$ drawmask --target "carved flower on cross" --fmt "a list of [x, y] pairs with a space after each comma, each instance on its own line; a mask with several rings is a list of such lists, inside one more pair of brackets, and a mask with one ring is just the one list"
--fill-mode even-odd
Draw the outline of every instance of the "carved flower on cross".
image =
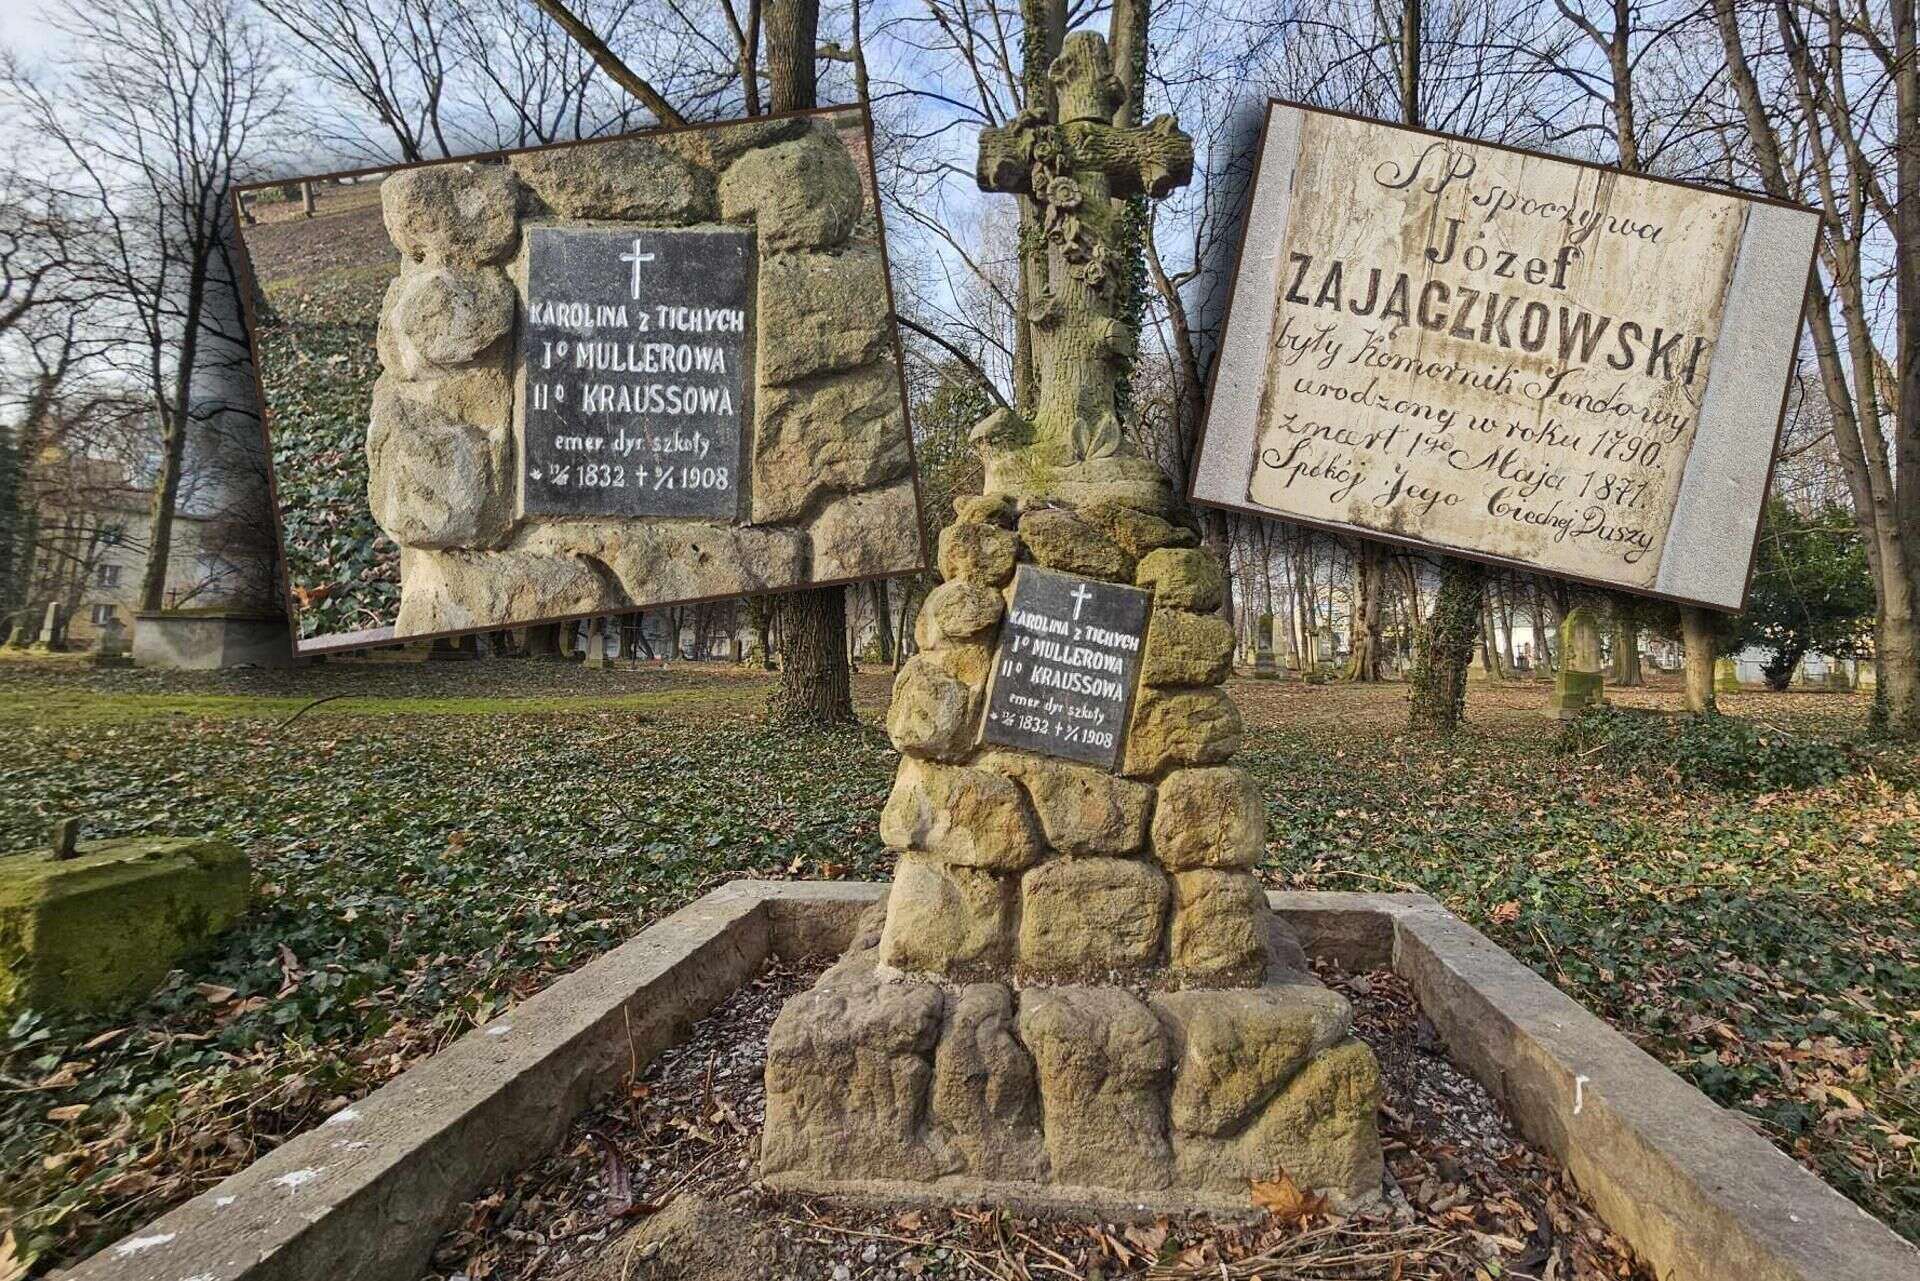
[[1053, 178], [1046, 187], [1044, 197], [1046, 203], [1056, 208], [1069, 209], [1077, 208], [1082, 203], [1082, 192], [1078, 184], [1071, 177], [1059, 176]]

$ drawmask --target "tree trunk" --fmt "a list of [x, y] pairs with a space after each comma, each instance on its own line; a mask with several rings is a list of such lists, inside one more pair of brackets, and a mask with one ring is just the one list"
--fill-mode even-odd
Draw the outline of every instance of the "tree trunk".
[[163, 437], [159, 469], [150, 506], [148, 557], [143, 573], [139, 607], [150, 612], [164, 607], [174, 515], [180, 483], [190, 412], [192, 386], [209, 272], [206, 254], [197, 254], [187, 282], [187, 305], [182, 331], [171, 406], [162, 405]]
[[1686, 707], [1694, 713], [1711, 714], [1718, 712], [1715, 685], [1716, 644], [1713, 615], [1707, 611], [1683, 606], [1681, 614], [1684, 651]]
[[869, 582], [870, 597], [875, 616], [875, 624], [879, 662], [891, 667], [895, 662], [895, 652], [888, 584], [886, 579], [876, 579]]
[[[845, 589], [837, 587], [794, 592], [781, 599], [781, 682], [770, 709], [771, 718], [785, 723], [826, 725], [853, 720], [845, 629]], [[764, 9], [765, 60], [769, 78], [769, 109], [776, 113], [814, 108], [817, 104], [815, 54], [818, 42], [818, 0], [769, 0]]]
[[776, 724], [822, 726], [851, 722], [854, 718], [845, 637], [845, 594], [841, 587], [792, 592], [781, 599], [781, 675], [778, 689], [770, 703], [769, 716]]
[[1616, 617], [1614, 625], [1614, 672], [1612, 681], [1615, 685], [1626, 687], [1643, 685], [1644, 679], [1638, 649], [1638, 630], [1631, 620]]
[[1417, 634], [1414, 662], [1411, 672], [1410, 723], [1412, 727], [1446, 735], [1455, 731], [1464, 717], [1467, 669], [1471, 661], [1474, 640], [1479, 631], [1485, 572], [1475, 563], [1449, 557], [1444, 563], [1433, 609]]
[[1383, 548], [1369, 541], [1362, 541], [1357, 550], [1354, 567], [1356, 595], [1347, 678], [1353, 682], [1371, 683], [1381, 680], [1381, 608], [1385, 582], [1385, 553]]

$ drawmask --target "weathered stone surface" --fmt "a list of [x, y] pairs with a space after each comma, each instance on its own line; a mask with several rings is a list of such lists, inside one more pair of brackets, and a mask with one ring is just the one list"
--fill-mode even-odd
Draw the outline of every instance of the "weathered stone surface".
[[1159, 548], [1143, 555], [1136, 570], [1135, 584], [1154, 590], [1156, 606], [1207, 612], [1218, 609], [1224, 595], [1225, 578], [1218, 560], [1208, 551], [1198, 548]]
[[766, 1073], [767, 1110], [761, 1148], [762, 1175], [798, 1170], [830, 1176], [859, 1176], [880, 1168], [903, 1178], [930, 1178], [942, 1171], [919, 1138], [927, 1107], [945, 995], [935, 984], [885, 981], [878, 973], [874, 952], [864, 952], [844, 959], [813, 988], [787, 1002], [769, 1036]]
[[882, 363], [764, 391], [759, 395], [753, 463], [753, 518], [756, 524], [790, 520], [806, 515], [829, 496], [873, 488], [907, 476], [912, 463], [897, 369], [890, 363]]
[[859, 174], [851, 156], [830, 129], [814, 128], [794, 140], [746, 152], [727, 169], [719, 184], [720, 215], [728, 222], [754, 221], [763, 254], [796, 249], [832, 248], [846, 241], [863, 211], [864, 196]]
[[1267, 965], [1267, 919], [1269, 911], [1262, 886], [1251, 873], [1208, 868], [1174, 874], [1174, 906], [1169, 941], [1170, 968], [1183, 980], [1221, 984], [1258, 982]]
[[653, 136], [659, 146], [689, 162], [718, 173], [748, 151], [794, 138], [807, 131], [811, 122], [806, 116], [788, 116], [783, 118], [751, 120], [723, 126], [678, 130]]
[[946, 526], [939, 532], [937, 558], [940, 575], [948, 581], [963, 579], [998, 587], [1004, 585], [1012, 578], [1018, 557], [1019, 541], [1012, 532], [990, 524], [963, 522]]
[[490, 432], [509, 430], [513, 415], [513, 388], [503, 360], [497, 365], [488, 365], [438, 373], [429, 383], [408, 384], [405, 390], [409, 398], [430, 401], [434, 408], [447, 417]]
[[1101, 530], [1072, 512], [1061, 508], [1044, 508], [1028, 512], [1020, 518], [1019, 533], [1034, 561], [1043, 566], [1091, 577], [1130, 582], [1135, 568], [1133, 558]]
[[1006, 965], [1012, 957], [1019, 884], [1015, 878], [975, 868], [950, 866], [928, 855], [907, 852], [896, 863], [886, 925], [878, 948], [880, 962], [900, 971], [946, 975], [976, 974]]
[[1082, 504], [1076, 509], [1079, 516], [1102, 531], [1136, 561], [1157, 549], [1172, 547], [1195, 547], [1199, 539], [1193, 531], [1173, 524], [1154, 512], [1114, 500], [1101, 500]]
[[915, 641], [923, 649], [937, 649], [951, 644], [972, 641], [985, 636], [999, 621], [1006, 605], [1000, 593], [977, 581], [957, 579], [940, 584], [929, 593], [915, 622]]
[[513, 546], [535, 553], [580, 559], [611, 574], [621, 594], [634, 606], [707, 597], [728, 596], [779, 589], [801, 580], [805, 554], [805, 536], [802, 531], [718, 525], [697, 521], [636, 521], [602, 520], [543, 524], [525, 533]]
[[1091, 857], [1052, 859], [1028, 871], [1021, 880], [1019, 960], [1022, 971], [1043, 975], [1095, 977], [1119, 970], [1137, 970], [1157, 964], [1169, 896], [1167, 878], [1156, 867], [1130, 859]]
[[1163, 1102], [1172, 1059], [1167, 1033], [1148, 1007], [1122, 988], [1029, 988], [1021, 996], [1018, 1024], [1021, 1039], [1033, 1057], [1040, 1086], [1045, 1144], [1054, 1181], [1066, 1185], [1151, 1190], [1168, 1186], [1170, 1169], [1167, 1113]]
[[764, 256], [759, 265], [757, 327], [761, 336], [756, 373], [762, 384], [775, 385], [857, 367], [892, 355], [894, 330], [884, 262], [877, 244], [854, 244], [833, 252], [797, 252]]
[[810, 526], [812, 553], [810, 580], [817, 582], [896, 574], [922, 567], [925, 562], [916, 492], [910, 479], [875, 491], [852, 494], [827, 502]]
[[98, 1013], [151, 994], [177, 963], [201, 953], [248, 910], [249, 867], [246, 855], [225, 841], [194, 837], [135, 837], [80, 843], [72, 857], [54, 861], [43, 848], [0, 856], [0, 1013], [7, 1018], [28, 1007], [47, 1013]]
[[776, 1229], [764, 1220], [757, 1220], [745, 1208], [683, 1191], [669, 1199], [666, 1204], [565, 1273], [566, 1281], [770, 1281], [787, 1271], [779, 1266], [781, 1245]]
[[405, 256], [416, 261], [461, 266], [478, 266], [502, 262], [511, 256], [519, 241], [518, 210], [522, 190], [511, 172], [503, 165], [463, 162], [398, 170], [381, 183], [383, 217], [390, 237]]
[[961, 1156], [960, 1172], [993, 1179], [1044, 1180], [1047, 1166], [1040, 1124], [1040, 1103], [1033, 1060], [1017, 1039], [1012, 991], [1002, 983], [965, 985], [948, 1000], [946, 1023], [935, 1052], [930, 1118], [937, 1138]]
[[1005, 494], [989, 494], [985, 495], [964, 495], [955, 499], [953, 505], [958, 521], [997, 524], [1011, 529], [1015, 520], [1015, 505], [1012, 496]]
[[1186, 686], [1219, 684], [1229, 674], [1235, 639], [1232, 625], [1217, 614], [1201, 614], [1182, 609], [1155, 608], [1151, 616], [1142, 660], [1141, 681], [1150, 686]]
[[1181, 991], [1154, 996], [1150, 1003], [1170, 1032], [1176, 1072], [1170, 1100], [1170, 1122], [1175, 1133], [1221, 1136], [1237, 1132], [1273, 1098], [1311, 1058], [1345, 1039], [1351, 1027], [1351, 1008], [1343, 997], [1310, 979], [1247, 989]]
[[1060, 759], [1009, 751], [995, 751], [982, 756], [975, 764], [1002, 772], [1018, 780], [1032, 804], [1049, 848], [1070, 856], [1125, 856], [1137, 852], [1143, 844], [1148, 810], [1153, 801], [1153, 788]]
[[401, 573], [405, 588], [396, 620], [396, 635], [406, 636], [612, 611], [628, 604], [616, 587], [578, 557], [512, 550], [488, 551], [451, 550], [401, 549]]
[[368, 435], [369, 501], [375, 519], [395, 542], [415, 548], [489, 547], [505, 537], [512, 525], [508, 434], [503, 430], [488, 431], [452, 418], [435, 402], [408, 393], [407, 385], [383, 375], [374, 386]]
[[1195, 1134], [1175, 1142], [1174, 1177], [1179, 1185], [1244, 1195], [1249, 1180], [1270, 1178], [1283, 1169], [1303, 1188], [1329, 1193], [1337, 1208], [1378, 1194], [1383, 1168], [1376, 1116], [1380, 1098], [1379, 1067], [1369, 1047], [1349, 1038], [1310, 1059], [1237, 1135], [1217, 1139]]
[[504, 272], [494, 268], [433, 267], [404, 271], [391, 283], [384, 301], [377, 340], [387, 370], [409, 380], [432, 376], [441, 371], [498, 355], [513, 327], [516, 302], [515, 290]]
[[1189, 689], [1161, 689], [1144, 687], [1138, 695], [1126, 747], [1123, 773], [1132, 776], [1152, 775], [1168, 767], [1218, 764], [1232, 755], [1242, 745], [1243, 725], [1239, 712], [1225, 692], [1217, 688]]
[[1010, 779], [993, 771], [937, 763], [909, 757], [903, 759], [880, 819], [880, 838], [891, 848], [925, 851], [950, 864], [1016, 872], [1033, 864], [1045, 851], [1024, 794]]
[[570, 146], [544, 148], [511, 156], [508, 161], [515, 173], [549, 211], [564, 218], [624, 220], [659, 225], [683, 225], [712, 219], [717, 212], [714, 175], [646, 137], [630, 137]]
[[896, 749], [908, 755], [939, 760], [954, 760], [970, 751], [976, 734], [980, 693], [938, 666], [931, 655], [923, 652], [909, 658], [895, 679], [887, 716], [887, 732]]
[[1248, 868], [1257, 863], [1265, 848], [1267, 818], [1263, 795], [1257, 781], [1243, 769], [1222, 766], [1175, 770], [1159, 782], [1151, 834], [1154, 856], [1170, 872], [1198, 868]]

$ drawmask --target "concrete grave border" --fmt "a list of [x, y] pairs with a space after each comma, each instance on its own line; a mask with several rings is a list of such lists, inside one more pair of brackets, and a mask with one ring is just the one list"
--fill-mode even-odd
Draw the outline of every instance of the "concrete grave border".
[[[347, 1277], [414, 1281], [463, 1201], [550, 1150], [596, 1094], [616, 1088], [721, 1003], [769, 958], [835, 954], [849, 943], [859, 914], [887, 891], [883, 884], [739, 881], [721, 887], [517, 1006], [235, 1175], [61, 1275], [71, 1281], [311, 1281]], [[1272, 906], [1295, 928], [1307, 952], [1355, 968], [1390, 967], [1408, 982], [1454, 1058], [1491, 1090], [1531, 1141], [1561, 1160], [1604, 1219], [1666, 1281], [1911, 1281], [1920, 1275], [1920, 1252], [1424, 894], [1271, 893]]]

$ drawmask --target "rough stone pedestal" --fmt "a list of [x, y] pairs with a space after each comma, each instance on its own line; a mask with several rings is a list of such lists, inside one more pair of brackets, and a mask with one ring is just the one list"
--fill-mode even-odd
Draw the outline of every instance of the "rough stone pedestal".
[[[1379, 1074], [1370, 1050], [1351, 1036], [1348, 1003], [1307, 974], [1300, 949], [1272, 915], [1252, 868], [1265, 848], [1265, 802], [1254, 779], [1226, 762], [1242, 741], [1241, 717], [1222, 688], [1236, 638], [1218, 612], [1224, 575], [1190, 530], [1123, 504], [1029, 507], [994, 497], [959, 501], [960, 521], [941, 533], [939, 567], [946, 581], [929, 596], [915, 631], [921, 647], [897, 678], [887, 729], [904, 756], [879, 829], [899, 860], [889, 900], [836, 967], [782, 1011], [770, 1039], [762, 1176], [776, 1189], [894, 1199], [983, 1200], [1065, 1211], [1250, 1211], [1249, 1183], [1285, 1174], [1343, 1206], [1377, 1194], [1383, 1169], [1375, 1124]], [[1123, 759], [1117, 772], [979, 743], [980, 716], [1009, 583], [1019, 562], [1150, 588], [1155, 595]]]

